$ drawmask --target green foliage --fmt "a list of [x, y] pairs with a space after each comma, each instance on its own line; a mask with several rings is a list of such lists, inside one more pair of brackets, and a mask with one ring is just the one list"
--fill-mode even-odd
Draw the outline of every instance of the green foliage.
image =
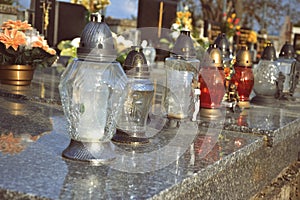
[[4, 44], [0, 42], [0, 65], [30, 65], [34, 68], [39, 68], [48, 67], [50, 66], [56, 61], [57, 57], [56, 55], [51, 55], [41, 48], [35, 47], [29, 49], [24, 46], [19, 46], [17, 51], [15, 51], [11, 46], [7, 49], [6, 49]]

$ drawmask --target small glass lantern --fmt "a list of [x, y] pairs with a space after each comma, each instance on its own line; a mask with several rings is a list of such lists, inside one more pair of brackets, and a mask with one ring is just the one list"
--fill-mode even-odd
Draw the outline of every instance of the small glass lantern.
[[268, 43], [264, 50], [262, 54], [262, 56], [257, 66], [253, 69], [254, 79], [254, 85], [253, 89], [256, 96], [250, 101], [257, 104], [268, 104], [272, 103], [276, 100], [276, 96], [278, 93], [278, 87], [277, 87], [279, 79], [279, 73], [280, 71], [277, 64], [276, 52], [274, 47], [272, 43]]
[[293, 46], [287, 42], [286, 42], [281, 49], [277, 63], [280, 71], [282, 72], [285, 77], [283, 84], [282, 91], [280, 91], [278, 98], [281, 99], [286, 99], [293, 96], [294, 91], [296, 86], [295, 80], [296, 72], [296, 59], [294, 58], [295, 54]]
[[149, 141], [146, 134], [146, 125], [151, 104], [154, 93], [154, 87], [152, 82], [150, 79], [150, 70], [147, 64], [146, 58], [143, 53], [143, 49], [138, 46], [134, 46], [127, 56], [124, 63], [123, 67], [128, 78], [128, 86], [126, 89], [126, 93], [127, 95], [124, 102], [122, 110], [119, 114], [117, 120], [117, 133], [113, 137], [113, 141], [122, 143], [131, 144], [137, 144], [148, 143]]
[[176, 42], [170, 57], [166, 58], [165, 61], [167, 81], [166, 85], [168, 90], [165, 101], [166, 103], [167, 117], [171, 119], [182, 119], [192, 117], [193, 112], [195, 108], [193, 103], [194, 99], [194, 86], [197, 87], [198, 85], [198, 76], [200, 65], [200, 61], [196, 57], [196, 51], [193, 45], [193, 41], [190, 37], [190, 31], [182, 30]]
[[100, 22], [98, 15], [92, 14], [91, 20], [85, 27], [81, 35], [80, 46], [77, 50], [78, 58], [68, 65], [61, 77], [59, 88], [63, 108], [68, 124], [68, 133], [71, 139], [69, 146], [63, 152], [63, 157], [75, 160], [91, 162], [95, 164], [109, 161], [114, 158], [113, 147], [110, 140], [116, 131], [116, 116], [124, 100], [124, 92], [127, 82], [127, 78], [120, 64], [115, 61], [116, 57], [116, 53], [111, 32], [106, 23], [102, 19]]
[[237, 91], [239, 96], [239, 101], [238, 105], [243, 108], [249, 108], [250, 106], [250, 95], [252, 91], [254, 83], [254, 76], [252, 70], [252, 66], [251, 53], [248, 49], [247, 46], [242, 46], [242, 47], [237, 53], [235, 66], [234, 64], [235, 71], [235, 75], [234, 73], [232, 80], [237, 87]]
[[224, 75], [222, 55], [220, 49], [214, 44], [209, 47], [205, 55], [203, 63], [201, 66], [199, 78], [200, 84], [201, 95], [200, 96], [200, 115], [204, 117], [215, 118], [213, 117], [218, 117], [222, 116], [220, 109], [222, 100], [225, 94], [225, 88], [224, 83], [225, 75]]

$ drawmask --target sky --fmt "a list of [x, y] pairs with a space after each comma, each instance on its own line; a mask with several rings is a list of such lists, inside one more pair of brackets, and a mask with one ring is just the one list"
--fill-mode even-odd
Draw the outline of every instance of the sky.
[[[138, 4], [138, 0], [110, 0], [111, 4], [107, 7], [106, 15], [107, 17], [110, 16], [113, 18], [120, 19], [131, 19], [133, 15], [134, 16], [136, 17], [137, 16]], [[29, 8], [30, 6], [30, 0], [19, 0], [19, 3], [25, 8]], [[70, 0], [58, 0], [56, 1], [70, 2]]]

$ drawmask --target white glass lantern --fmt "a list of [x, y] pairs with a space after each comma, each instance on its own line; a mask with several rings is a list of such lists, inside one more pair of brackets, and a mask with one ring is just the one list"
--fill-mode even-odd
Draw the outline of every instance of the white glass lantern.
[[294, 49], [292, 45], [286, 42], [283, 46], [281, 50], [279, 55], [279, 59], [277, 61], [278, 66], [280, 71], [282, 72], [284, 76], [284, 80], [282, 83], [282, 87], [278, 97], [280, 99], [288, 99], [288, 98], [293, 96], [294, 90], [296, 86], [295, 80], [296, 70], [296, 60], [294, 57]]
[[68, 133], [71, 139], [70, 145], [63, 151], [63, 157], [71, 159], [85, 161], [89, 161], [94, 163], [105, 162], [114, 158], [112, 147], [110, 140], [116, 131], [116, 116], [124, 99], [124, 92], [127, 82], [127, 78], [122, 68], [119, 63], [115, 61], [116, 54], [111, 33], [109, 28], [103, 21], [97, 22], [98, 16], [92, 15], [92, 21], [87, 24], [82, 33], [80, 42], [80, 46], [77, 50], [78, 58], [73, 61], [65, 70], [61, 77], [59, 88], [62, 104], [69, 128]]
[[278, 89], [277, 84], [278, 86], [279, 73], [280, 71], [277, 64], [276, 59], [277, 61], [275, 49], [272, 43], [268, 43], [264, 50], [261, 58], [257, 66], [253, 69], [254, 81], [254, 85], [253, 89], [256, 96], [251, 100], [251, 102], [259, 104], [263, 104], [274, 103], [275, 100], [278, 93]]

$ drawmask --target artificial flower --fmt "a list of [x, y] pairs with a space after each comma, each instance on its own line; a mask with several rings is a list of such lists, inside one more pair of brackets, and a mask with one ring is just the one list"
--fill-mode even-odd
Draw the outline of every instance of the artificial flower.
[[16, 20], [18, 21], [8, 20], [2, 24], [1, 28], [0, 37], [0, 66], [9, 65], [29, 65], [34, 68], [39, 67], [49, 67], [55, 62], [57, 58], [56, 51], [47, 44], [47, 41], [34, 30], [31, 25], [24, 21]]

